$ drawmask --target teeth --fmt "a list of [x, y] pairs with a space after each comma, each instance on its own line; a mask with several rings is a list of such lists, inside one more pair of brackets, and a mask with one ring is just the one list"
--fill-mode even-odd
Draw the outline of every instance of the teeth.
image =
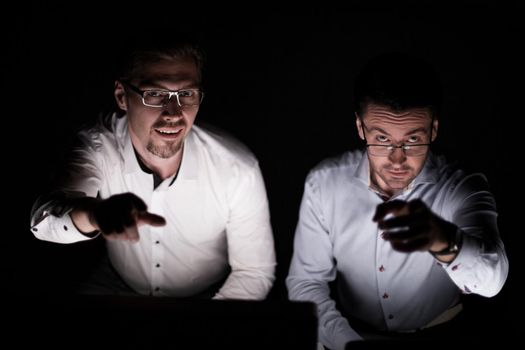
[[171, 131], [156, 129], [158, 132], [165, 134], [175, 134], [179, 132], [180, 131]]

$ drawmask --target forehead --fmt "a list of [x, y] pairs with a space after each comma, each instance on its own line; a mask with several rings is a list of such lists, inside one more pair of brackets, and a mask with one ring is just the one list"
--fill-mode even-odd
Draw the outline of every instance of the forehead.
[[428, 127], [430, 122], [432, 121], [432, 116], [430, 110], [426, 108], [413, 108], [402, 111], [395, 111], [388, 107], [375, 105], [371, 104], [366, 110], [362, 118], [367, 128], [381, 127], [382, 128], [407, 129], [422, 127]]
[[196, 64], [192, 59], [186, 58], [180, 58], [176, 59], [165, 59], [150, 63], [143, 66], [138, 75], [137, 80], [142, 83], [165, 82], [198, 82], [199, 78], [198, 69]]

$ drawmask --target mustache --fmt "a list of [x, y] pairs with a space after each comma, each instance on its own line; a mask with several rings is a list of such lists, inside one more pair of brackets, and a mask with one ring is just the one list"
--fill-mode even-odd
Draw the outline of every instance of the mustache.
[[390, 170], [403, 171], [407, 171], [412, 169], [411, 167], [406, 165], [402, 165], [401, 167], [397, 168], [398, 167], [394, 168], [393, 164], [383, 165], [383, 169], [388, 171]]
[[180, 121], [174, 123], [170, 122], [159, 121], [155, 123], [154, 123], [152, 127], [155, 128], [175, 128], [180, 126], [184, 126], [184, 122]]

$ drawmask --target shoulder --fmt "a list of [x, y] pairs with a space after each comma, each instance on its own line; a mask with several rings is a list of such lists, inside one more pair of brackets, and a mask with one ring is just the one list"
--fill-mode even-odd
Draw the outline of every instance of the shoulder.
[[190, 133], [191, 141], [195, 143], [199, 150], [207, 156], [209, 160], [215, 163], [222, 163], [226, 165], [234, 165], [248, 167], [255, 167], [258, 163], [257, 159], [250, 149], [246, 145], [229, 133], [217, 127], [207, 124], [201, 124], [193, 126]]
[[348, 151], [338, 155], [324, 159], [311, 169], [307, 177], [307, 181], [311, 181], [332, 182], [338, 179], [348, 179], [355, 177], [359, 166], [363, 160], [364, 153], [360, 150], [355, 150], [351, 151]]
[[458, 162], [449, 163], [443, 155], [433, 156], [432, 161], [437, 169], [437, 183], [446, 188], [448, 193], [452, 193], [465, 195], [476, 192], [489, 190], [488, 180], [483, 173], [465, 167]]
[[116, 152], [121, 148], [128, 131], [127, 130], [127, 117], [118, 117], [114, 112], [113, 114], [99, 115], [96, 121], [90, 125], [86, 126], [79, 131], [77, 135], [77, 148], [89, 150], [96, 153], [107, 152], [111, 153]]

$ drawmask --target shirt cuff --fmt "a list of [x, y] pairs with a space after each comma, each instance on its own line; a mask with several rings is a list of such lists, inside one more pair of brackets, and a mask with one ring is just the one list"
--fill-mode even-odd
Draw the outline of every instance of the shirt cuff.
[[38, 239], [59, 243], [72, 243], [92, 239], [98, 236], [98, 234], [91, 236], [84, 234], [77, 229], [72, 220], [68, 212], [60, 217], [53, 216], [45, 213], [44, 212], [43, 219], [39, 220], [37, 224], [31, 227], [31, 230]]
[[478, 242], [473, 238], [463, 233], [462, 240], [461, 248], [458, 253], [455, 259], [448, 263], [441, 263], [446, 269], [449, 274], [455, 273], [459, 269], [463, 267], [467, 267], [472, 258], [478, 256], [480, 253], [480, 248]]

